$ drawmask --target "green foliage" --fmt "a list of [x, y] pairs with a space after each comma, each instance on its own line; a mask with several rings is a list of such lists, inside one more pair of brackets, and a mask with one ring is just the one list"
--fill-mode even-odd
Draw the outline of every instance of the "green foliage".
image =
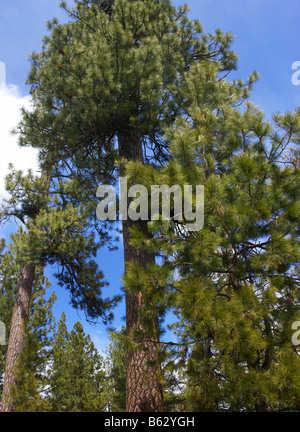
[[[143, 292], [145, 301], [139, 311], [145, 325], [139, 337], [153, 336], [153, 305], [159, 304], [160, 319], [171, 309], [177, 318], [172, 327], [177, 341], [162, 344], [160, 359], [163, 363], [167, 406], [174, 410], [211, 411], [299, 411], [299, 351], [292, 343], [292, 323], [299, 320], [299, 168], [300, 111], [274, 115], [273, 121], [267, 121], [262, 112], [246, 99], [258, 74], [252, 74], [246, 83], [240, 80], [229, 82], [225, 77], [229, 71], [236, 68], [236, 55], [229, 50], [233, 35], [217, 31], [211, 35], [205, 35], [199, 22], [189, 20], [186, 7], [175, 9], [169, 1], [147, 0], [76, 0], [73, 10], [61, 2], [71, 21], [61, 25], [55, 19], [49, 25], [50, 35], [44, 38], [42, 52], [32, 54], [32, 67], [28, 78], [34, 103], [33, 110], [24, 114], [19, 128], [21, 145], [30, 145], [39, 149], [42, 166], [51, 170], [53, 180], [50, 189], [55, 199], [40, 193], [40, 180], [14, 173], [7, 179], [12, 198], [1, 213], [1, 218], [18, 217], [24, 225], [13, 237], [14, 266], [29, 260], [37, 264], [58, 263], [61, 269], [57, 277], [71, 292], [74, 306], [86, 309], [92, 318], [104, 314], [115, 301], [102, 300], [103, 275], [97, 269], [94, 259], [99, 246], [109, 237], [95, 222], [95, 190], [100, 183], [114, 184], [119, 161], [117, 146], [119, 136], [128, 138], [126, 156], [131, 162], [122, 161], [130, 182], [144, 185], [150, 191], [152, 185], [205, 185], [205, 226], [200, 232], [188, 232], [184, 213], [181, 220], [153, 221], [148, 225], [153, 238], [133, 229], [131, 241], [134, 247], [154, 252], [161, 261], [141, 269], [135, 264], [129, 265], [124, 279], [128, 292]], [[125, 352], [129, 342], [125, 335], [112, 336], [110, 375], [113, 394], [106, 389], [102, 361], [79, 323], [69, 334], [62, 316], [52, 352], [49, 399], [41, 400], [36, 372], [25, 372], [24, 385], [20, 389], [20, 407], [60, 411], [100, 411], [106, 408], [108, 400], [112, 410], [125, 410]], [[143, 144], [145, 161], [157, 166], [134, 163], [135, 155], [129, 139], [137, 135]], [[0, 305], [4, 309], [14, 296], [11, 290], [14, 273], [7, 268], [6, 298]], [[101, 235], [97, 241], [88, 228], [89, 223]], [[26, 403], [24, 393], [33, 395]]]
[[[169, 1], [143, 0], [116, 0], [109, 12], [105, 12], [107, 6], [105, 1], [89, 2], [76, 0], [74, 8], [68, 8], [67, 3], [61, 3], [71, 20], [65, 24], [60, 24], [55, 20], [49, 24], [50, 35], [44, 38], [41, 52], [32, 54], [32, 67], [28, 78], [34, 103], [33, 111], [25, 113], [19, 127], [21, 135], [20, 144], [33, 146], [40, 149], [41, 160], [53, 161], [57, 165], [56, 169], [66, 175], [78, 176], [93, 188], [100, 182], [113, 182], [117, 159], [116, 140], [120, 133], [126, 136], [136, 131], [151, 151], [144, 154], [146, 159], [152, 153], [156, 161], [165, 161], [168, 145], [161, 132], [174, 121], [175, 116], [186, 103], [182, 90], [186, 72], [194, 63], [209, 59], [219, 61], [220, 73], [225, 73], [236, 67], [236, 55], [229, 49], [233, 36], [219, 30], [212, 34], [204, 34], [201, 24], [188, 18], [187, 7], [174, 8]], [[127, 154], [131, 152], [128, 142]]]
[[109, 387], [109, 411], [114, 412], [125, 412], [126, 408], [126, 359], [127, 341], [125, 328], [122, 328], [121, 332], [110, 332], [110, 344], [107, 352]]
[[[292, 343], [292, 323], [299, 320], [299, 177], [299, 167], [287, 157], [289, 149], [298, 144], [300, 134], [300, 111], [274, 116], [273, 123], [265, 120], [263, 114], [249, 102], [243, 103], [246, 94], [241, 87], [218, 78], [218, 66], [211, 63], [192, 66], [187, 79], [186, 93], [191, 103], [186, 115], [179, 118], [168, 132], [171, 155], [170, 163], [160, 169], [144, 169], [137, 163], [130, 163], [127, 171], [130, 181], [140, 183], [150, 189], [151, 184], [205, 185], [205, 222], [202, 231], [188, 232], [185, 228], [186, 220], [152, 221], [148, 224], [154, 235], [153, 240], [134, 229], [132, 244], [155, 252], [162, 260], [161, 268], [166, 270], [165, 284], [169, 286], [160, 300], [175, 310], [178, 320], [171, 326], [179, 342], [167, 344], [163, 354], [169, 371], [177, 373], [177, 380], [185, 383], [184, 398], [184, 410], [207, 411], [229, 410], [238, 411], [260, 411], [299, 410], [299, 351]], [[145, 269], [132, 269], [126, 277], [146, 286], [142, 276]]]
[[[18, 362], [17, 373], [18, 387], [13, 389], [12, 395], [16, 407], [18, 411], [42, 411], [47, 410], [47, 405], [40, 393], [44, 385], [44, 381], [48, 358], [48, 350], [51, 339], [50, 335], [54, 328], [54, 321], [51, 310], [53, 304], [56, 298], [55, 294], [51, 295], [47, 301], [44, 297], [46, 291], [49, 287], [49, 282], [43, 275], [43, 269], [39, 266], [36, 271], [36, 275], [33, 287], [32, 301], [30, 308], [29, 320], [26, 324], [26, 332], [25, 349]], [[0, 320], [6, 325], [6, 345], [1, 346], [0, 371], [2, 377], [4, 373], [6, 354], [12, 314], [14, 305], [16, 287], [18, 283], [20, 268], [13, 255], [11, 245], [4, 248], [5, 245], [3, 240], [3, 247], [1, 252], [0, 265], [1, 282], [0, 283]]]
[[[56, 298], [55, 294], [50, 295], [49, 300], [45, 300], [45, 293], [50, 284], [43, 276], [41, 271], [38, 271], [35, 281], [29, 319], [26, 325], [25, 349], [19, 358], [16, 367], [17, 385], [12, 388], [11, 398], [16, 412], [68, 412], [105, 411], [109, 405], [110, 394], [107, 363], [95, 348], [89, 337], [85, 335], [82, 326], [78, 321], [71, 332], [67, 331], [64, 313], [58, 325], [57, 325], [52, 314], [52, 308]], [[5, 281], [1, 283], [1, 289], [6, 295], [1, 295], [0, 314], [0, 319], [7, 324], [7, 337], [13, 308], [15, 289], [10, 287], [16, 268], [11, 269], [12, 255], [7, 251], [1, 255], [1, 270], [6, 276]], [[1, 349], [0, 365], [2, 376], [4, 372], [6, 350], [5, 345]]]
[[9, 221], [12, 217], [22, 222], [18, 230], [11, 237], [11, 249], [18, 265], [22, 265], [28, 262], [40, 266], [57, 264], [59, 270], [56, 275], [60, 285], [69, 290], [72, 304], [75, 308], [84, 310], [88, 318], [95, 321], [100, 317], [107, 323], [113, 319], [111, 309], [118, 303], [119, 297], [109, 298], [102, 298], [102, 289], [108, 285], [95, 260], [98, 251], [104, 240], [98, 237], [94, 231], [87, 216], [87, 212], [83, 205], [77, 207], [73, 204], [60, 202], [59, 192], [73, 190], [74, 186], [70, 180], [65, 185], [60, 182], [60, 187], [57, 193], [52, 188], [54, 181], [44, 176], [36, 177], [29, 171], [28, 175], [24, 175], [19, 171], [15, 171], [11, 166], [11, 173], [7, 176], [6, 186], [11, 198], [4, 200], [0, 212], [0, 221]]
[[57, 332], [54, 337], [54, 341], [51, 358], [51, 368], [49, 372], [49, 398], [52, 412], [98, 412], [105, 411], [108, 401], [108, 395], [107, 384], [104, 360], [97, 351], [89, 336], [85, 335], [82, 325], [78, 321], [69, 334], [65, 322], [65, 315], [63, 314], [61, 318]]
[[24, 352], [20, 355], [16, 369], [17, 386], [13, 386], [11, 398], [17, 412], [42, 412], [51, 411], [51, 407], [49, 402], [44, 393], [48, 389], [47, 375], [50, 359], [50, 354], [49, 349], [51, 345], [51, 335], [55, 327], [55, 322], [51, 311], [53, 304], [56, 300], [56, 295], [52, 294], [47, 301], [44, 299], [45, 289], [39, 292], [35, 292], [31, 308], [32, 312], [26, 328], [26, 339]]

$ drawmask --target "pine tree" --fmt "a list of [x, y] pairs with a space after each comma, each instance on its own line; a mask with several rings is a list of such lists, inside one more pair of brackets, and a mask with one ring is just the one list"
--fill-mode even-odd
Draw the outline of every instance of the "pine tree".
[[[29, 314], [30, 304], [35, 276], [36, 266], [32, 261], [28, 260], [23, 256], [23, 261], [19, 261], [20, 267], [20, 273], [16, 291], [14, 306], [10, 328], [10, 332], [6, 356], [6, 360], [2, 398], [1, 407], [1, 411], [5, 412], [14, 410], [12, 405], [10, 395], [12, 386], [16, 385], [17, 381], [15, 373], [15, 369], [20, 355], [24, 350], [25, 346], [25, 329]], [[13, 216], [17, 217], [24, 225], [25, 219], [23, 218], [29, 217], [34, 224], [38, 211], [44, 206], [49, 178], [46, 172], [41, 178], [38, 189], [27, 190], [28, 196], [24, 193], [21, 200], [17, 203], [17, 196], [20, 189], [24, 191], [30, 182], [31, 173], [30, 172], [27, 180], [23, 179], [22, 185], [16, 185], [21, 176], [21, 173], [16, 173], [15, 179], [13, 174], [7, 177], [7, 188], [12, 194], [11, 198], [7, 203], [9, 208], [11, 204]], [[0, 215], [1, 222], [10, 217], [10, 211], [4, 205]], [[18, 205], [22, 209], [15, 209]], [[11, 182], [16, 184], [12, 186]]]
[[38, 291], [34, 290], [31, 302], [31, 309], [25, 333], [25, 348], [18, 358], [18, 361], [15, 368], [15, 375], [17, 384], [11, 389], [11, 399], [15, 412], [44, 412], [51, 411], [51, 406], [47, 397], [48, 386], [47, 373], [51, 359], [50, 355], [51, 343], [51, 336], [55, 326], [55, 322], [52, 313], [52, 306], [56, 299], [56, 295], [52, 294], [47, 301], [44, 298], [46, 290], [50, 284], [43, 289]]
[[[33, 411], [44, 410], [46, 407], [40, 394], [43, 387], [46, 368], [49, 345], [49, 333], [52, 329], [53, 323], [53, 318], [51, 312], [52, 305], [55, 300], [55, 294], [52, 294], [46, 302], [44, 298], [46, 289], [49, 287], [49, 283], [43, 275], [42, 268], [38, 267], [33, 286], [33, 292], [25, 334], [24, 350], [14, 367], [14, 371], [17, 383], [17, 386], [11, 387], [11, 399], [16, 411]], [[14, 256], [9, 248], [6, 247], [2, 249], [0, 269], [1, 275], [1, 281], [0, 320], [5, 324], [6, 330], [6, 344], [1, 347], [0, 370], [1, 375], [3, 378], [5, 365], [8, 338], [14, 306], [16, 292], [15, 288], [17, 284], [20, 268], [17, 264]]]
[[[110, 412], [125, 412], [126, 408], [126, 351], [128, 348], [128, 339], [126, 336], [126, 328], [124, 327], [119, 331], [110, 331], [110, 343], [107, 352], [107, 362], [108, 360], [107, 370], [109, 382], [108, 388], [109, 394], [109, 402], [108, 407]], [[168, 412], [177, 412], [181, 410], [183, 400], [182, 387], [178, 382], [176, 375], [170, 367], [170, 362], [163, 367], [164, 376], [163, 380], [164, 388], [164, 398], [165, 410]]]
[[[205, 35], [199, 22], [188, 20], [186, 7], [175, 9], [168, 0], [118, 0], [109, 2], [98, 0], [76, 0], [74, 9], [69, 9], [64, 1], [61, 6], [68, 12], [71, 21], [61, 26], [55, 19], [48, 24], [52, 34], [45, 38], [42, 52], [33, 54], [31, 71], [28, 79], [35, 106], [34, 111], [25, 113], [20, 128], [22, 145], [31, 145], [40, 149], [41, 154], [60, 162], [56, 169], [58, 177], [68, 175], [77, 180], [86, 191], [81, 198], [93, 203], [96, 189], [100, 184], [114, 183], [117, 169], [124, 173], [124, 162], [137, 160], [143, 163], [164, 163], [168, 157], [168, 141], [163, 138], [163, 129], [171, 123], [187, 102], [181, 94], [185, 73], [193, 63], [210, 59], [219, 61], [225, 74], [236, 67], [236, 57], [230, 50], [231, 34], [223, 34], [220, 30], [211, 35]], [[146, 306], [142, 287], [140, 292], [131, 292], [126, 286], [126, 318], [127, 334], [133, 344], [127, 351], [127, 411], [162, 411], [163, 407], [161, 369], [157, 361], [159, 348], [159, 320], [157, 306], [152, 302], [152, 317], [148, 312], [148, 319], [151, 337], [140, 316]], [[129, 272], [131, 262], [146, 268], [155, 264], [154, 254], [131, 247], [131, 229], [137, 225], [143, 233], [148, 234], [146, 221], [123, 221], [125, 273]]]
[[[63, 317], [58, 328], [52, 314], [52, 307], [57, 295], [53, 293], [46, 302], [45, 294], [50, 285], [43, 275], [43, 267], [38, 266], [33, 286], [33, 292], [25, 331], [24, 350], [18, 357], [14, 370], [15, 383], [10, 388], [10, 402], [15, 412], [95, 411], [103, 411], [107, 409], [109, 398], [109, 381], [107, 377], [107, 366], [103, 358], [99, 355], [89, 337], [85, 335], [81, 324], [77, 322], [71, 332], [67, 331]], [[19, 271], [14, 255], [3, 243], [0, 268], [1, 280], [1, 291], [0, 320], [6, 324], [8, 335], [14, 306], [15, 289]], [[1, 377], [4, 372], [7, 345], [1, 346], [0, 369]]]
[[299, 169], [294, 157], [289, 156], [289, 148], [299, 145], [300, 129], [300, 110], [274, 116], [272, 122], [266, 120], [262, 112], [243, 99], [249, 94], [249, 88], [219, 79], [220, 66], [216, 63], [206, 63], [191, 68], [186, 84], [186, 96], [191, 102], [190, 107], [168, 132], [168, 139], [172, 143], [170, 163], [162, 169], [145, 169], [138, 164], [131, 164], [128, 171], [129, 177], [149, 188], [153, 184], [205, 185], [204, 228], [190, 233], [186, 228], [187, 221], [184, 216], [180, 220], [152, 221], [153, 241], [135, 230], [133, 244], [154, 251], [162, 257], [162, 264], [156, 271], [166, 275], [159, 295], [163, 304], [173, 308], [178, 317], [173, 329], [178, 338], [176, 343], [167, 343], [163, 353], [169, 361], [169, 368], [183, 374], [185, 385], [185, 410], [200, 411], [299, 411], [299, 350], [292, 343], [292, 324], [299, 319]]
[[110, 394], [109, 411], [114, 412], [125, 412], [126, 408], [126, 352], [127, 348], [126, 339], [126, 329], [122, 328], [121, 332], [110, 332], [110, 344], [107, 353], [108, 364], [109, 388]]
[[5, 363], [6, 351], [12, 313], [14, 302], [15, 287], [17, 280], [18, 266], [14, 263], [10, 254], [6, 253], [6, 244], [4, 239], [1, 239], [0, 254], [0, 320], [4, 326], [4, 338], [5, 336], [4, 344], [0, 346], [0, 350], [1, 354], [0, 361], [1, 393], [2, 395], [2, 380], [4, 375]]
[[[15, 367], [18, 362], [19, 356], [24, 352], [26, 323], [28, 319], [34, 282], [37, 269], [48, 264], [58, 264], [59, 271], [56, 275], [60, 285], [66, 287], [70, 292], [72, 305], [76, 308], [84, 310], [89, 319], [94, 320], [101, 316], [105, 322], [112, 320], [111, 309], [119, 299], [102, 299], [102, 288], [107, 285], [94, 259], [102, 241], [95, 241], [95, 236], [87, 223], [86, 212], [81, 208], [76, 208], [71, 204], [63, 205], [55, 194], [51, 193], [51, 175], [33, 176], [30, 171], [26, 177], [20, 172], [12, 170], [11, 174], [7, 176], [7, 189], [12, 196], [4, 202], [0, 214], [0, 220], [5, 221], [13, 217], [18, 219], [21, 224], [18, 230], [11, 237], [11, 250], [20, 273], [17, 286], [6, 358], [6, 364], [1, 409], [5, 411], [15, 410], [10, 401], [10, 388], [18, 383], [15, 374]], [[71, 187], [69, 183], [65, 187]]]
[[54, 337], [54, 342], [51, 359], [51, 368], [49, 372], [50, 396], [51, 412], [100, 412], [106, 410], [108, 402], [108, 394], [106, 374], [104, 361], [97, 351], [89, 336], [85, 335], [83, 328], [80, 322], [76, 322], [70, 334], [68, 331], [65, 322], [65, 314], [63, 314], [60, 320], [58, 329]]

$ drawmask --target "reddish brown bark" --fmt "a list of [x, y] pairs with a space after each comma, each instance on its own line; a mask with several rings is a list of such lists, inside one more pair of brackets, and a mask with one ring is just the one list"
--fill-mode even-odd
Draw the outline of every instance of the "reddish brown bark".
[[3, 390], [1, 405], [1, 412], [6, 412], [15, 411], [10, 399], [11, 391], [11, 387], [17, 384], [15, 373], [15, 367], [17, 364], [19, 356], [24, 350], [25, 342], [25, 330], [26, 320], [28, 319], [30, 303], [35, 272], [35, 266], [31, 264], [25, 264], [22, 268], [16, 294], [16, 298], [13, 313], [7, 352]]
[[[162, 386], [160, 380], [160, 366], [157, 361], [159, 344], [159, 335], [158, 316], [154, 305], [153, 312], [153, 316], [151, 320], [152, 328], [150, 341], [146, 333], [145, 325], [140, 316], [140, 312], [145, 306], [145, 297], [142, 292], [136, 293], [129, 293], [125, 286], [126, 304], [126, 323], [127, 335], [136, 342], [135, 337], [136, 331], [140, 335], [145, 335], [145, 338], [138, 341], [141, 348], [136, 350], [127, 349], [126, 402], [126, 412], [163, 412], [163, 395]], [[123, 236], [125, 268], [125, 275], [128, 268], [129, 263], [133, 262], [145, 269], [149, 263], [154, 263], [155, 259], [153, 254], [146, 251], [136, 249], [130, 245], [130, 228], [136, 226], [147, 235], [147, 221], [137, 221], [123, 220]], [[136, 134], [130, 133], [119, 137], [119, 150], [120, 156], [128, 160], [137, 160], [143, 163], [143, 156], [141, 140]]]

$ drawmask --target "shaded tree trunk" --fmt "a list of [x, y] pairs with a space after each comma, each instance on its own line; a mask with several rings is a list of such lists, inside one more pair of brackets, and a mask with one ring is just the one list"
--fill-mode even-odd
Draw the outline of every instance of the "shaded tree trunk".
[[16, 294], [16, 298], [13, 313], [7, 352], [6, 359], [5, 372], [1, 406], [1, 411], [6, 412], [15, 411], [10, 399], [11, 391], [11, 386], [16, 385], [17, 381], [15, 374], [15, 368], [17, 364], [19, 356], [24, 350], [25, 344], [25, 331], [26, 321], [29, 315], [30, 302], [35, 273], [35, 265], [27, 263], [22, 268]]
[[[159, 333], [158, 314], [154, 307], [151, 323], [152, 330], [150, 341], [146, 333], [145, 325], [140, 317], [140, 312], [143, 308], [145, 304], [145, 299], [142, 292], [136, 293], [129, 293], [125, 288], [126, 302], [126, 327], [127, 335], [132, 339], [140, 344], [141, 348], [137, 350], [127, 349], [126, 371], [126, 412], [163, 412], [163, 392], [162, 385], [160, 381], [160, 366], [157, 360], [159, 344]], [[154, 254], [144, 251], [136, 249], [130, 245], [130, 228], [136, 226], [147, 235], [147, 221], [139, 221], [123, 220], [123, 231], [125, 274], [131, 261], [136, 263], [145, 269], [149, 263], [155, 262], [155, 258]], [[133, 132], [118, 136], [120, 156], [128, 160], [136, 160], [143, 163], [143, 155], [141, 139], [136, 132]], [[145, 340], [136, 341], [135, 336], [136, 331], [140, 334], [145, 334]]]
[[255, 404], [255, 412], [267, 412], [268, 410], [268, 409], [267, 405], [265, 401], [261, 401], [260, 403]]

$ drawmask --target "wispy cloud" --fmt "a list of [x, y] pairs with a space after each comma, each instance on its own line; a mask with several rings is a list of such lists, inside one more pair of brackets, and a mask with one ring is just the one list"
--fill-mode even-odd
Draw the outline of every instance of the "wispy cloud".
[[20, 148], [17, 142], [19, 137], [11, 134], [12, 129], [18, 125], [21, 117], [21, 108], [24, 107], [30, 110], [31, 102], [30, 96], [24, 96], [20, 94], [17, 85], [5, 85], [5, 68], [1, 62], [0, 79], [0, 156], [0, 196], [2, 197], [6, 195], [5, 190], [5, 177], [8, 172], [8, 167], [9, 163], [12, 163], [16, 169], [26, 171], [31, 168], [35, 173], [38, 169], [38, 165], [37, 150], [30, 148]]
[[95, 346], [97, 350], [102, 356], [106, 357], [106, 350], [107, 350], [109, 346], [109, 342], [107, 332], [106, 330], [102, 329], [91, 328], [91, 327], [86, 325], [84, 326], [86, 333], [90, 335], [91, 339]]

